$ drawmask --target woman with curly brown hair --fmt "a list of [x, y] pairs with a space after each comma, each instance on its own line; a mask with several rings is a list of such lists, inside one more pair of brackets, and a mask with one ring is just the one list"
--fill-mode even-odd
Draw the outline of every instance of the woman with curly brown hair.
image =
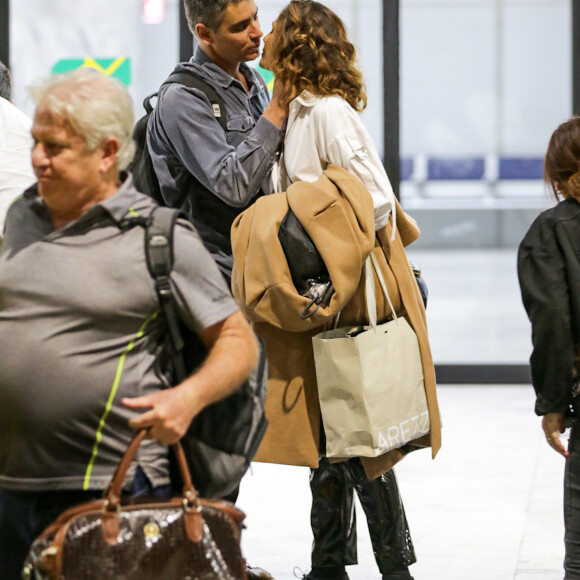
[[[365, 108], [367, 99], [361, 73], [355, 66], [355, 48], [347, 39], [345, 27], [340, 18], [326, 6], [311, 0], [293, 0], [281, 13], [273, 25], [272, 31], [264, 40], [264, 51], [261, 66], [272, 71], [283, 88], [282, 103], [288, 104], [290, 110], [283, 151], [278, 168], [278, 191], [283, 191], [294, 181], [316, 181], [330, 163], [343, 167], [356, 176], [364, 183], [373, 198], [375, 217], [375, 229], [384, 233], [388, 219], [392, 214], [394, 238], [396, 204], [393, 191], [373, 141], [363, 125], [358, 114]], [[416, 561], [408, 527], [393, 469], [370, 481], [358, 457], [332, 464], [323, 456], [317, 469], [312, 469], [310, 484], [313, 497], [311, 523], [314, 539], [311, 571], [305, 578], [309, 580], [329, 579], [336, 580], [349, 579], [344, 566], [357, 564], [356, 527], [353, 494], [355, 489], [366, 515], [375, 557], [383, 579], [412, 579], [407, 567]], [[324, 437], [322, 432], [319, 449], [325, 449]]]
[[373, 141], [361, 121], [359, 114], [366, 107], [367, 99], [362, 74], [355, 66], [356, 55], [355, 47], [348, 41], [344, 24], [336, 14], [320, 3], [308, 0], [291, 1], [273, 24], [273, 30], [264, 38], [264, 50], [260, 65], [272, 71], [284, 89], [280, 102], [290, 106], [284, 145], [283, 159], [279, 166], [278, 186], [281, 191], [294, 181], [316, 181], [330, 162], [343, 167], [358, 177], [369, 189], [374, 201], [376, 230], [383, 229], [392, 211], [395, 220], [395, 204], [393, 191]]
[[[518, 272], [523, 302], [532, 324], [533, 352], [530, 359], [533, 385], [537, 396], [535, 411], [542, 419], [542, 427], [548, 444], [566, 459], [564, 491], [565, 549], [565, 580], [580, 580], [580, 436], [577, 419], [580, 413], [580, 383], [578, 349], [580, 341], [580, 117], [576, 116], [559, 126], [551, 137], [544, 162], [544, 177], [559, 202], [556, 206], [541, 213], [531, 226], [520, 246], [518, 256]], [[571, 419], [574, 419], [567, 451], [559, 437]]]

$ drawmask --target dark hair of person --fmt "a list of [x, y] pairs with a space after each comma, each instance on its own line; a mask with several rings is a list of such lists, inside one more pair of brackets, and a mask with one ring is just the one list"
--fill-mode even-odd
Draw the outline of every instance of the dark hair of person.
[[185, 13], [190, 31], [195, 35], [195, 27], [198, 23], [202, 23], [212, 31], [216, 31], [219, 27], [222, 21], [224, 13], [229, 4], [237, 4], [243, 0], [184, 0]]
[[11, 87], [11, 78], [10, 73], [8, 68], [5, 64], [0, 61], [0, 97], [10, 101], [12, 92]]
[[580, 116], [575, 116], [562, 124], [555, 130], [550, 139], [544, 161], [544, 179], [558, 200], [560, 195], [565, 198], [574, 197], [580, 201]]
[[331, 10], [322, 4], [311, 0], [292, 0], [280, 14], [273, 27], [274, 36], [269, 61], [273, 73], [286, 89], [282, 99], [285, 104], [297, 97], [304, 89], [317, 96], [329, 96], [334, 95], [342, 97], [357, 111], [361, 111], [366, 107], [367, 98], [361, 72], [355, 67], [356, 53], [354, 45], [348, 41], [345, 27], [341, 19]]

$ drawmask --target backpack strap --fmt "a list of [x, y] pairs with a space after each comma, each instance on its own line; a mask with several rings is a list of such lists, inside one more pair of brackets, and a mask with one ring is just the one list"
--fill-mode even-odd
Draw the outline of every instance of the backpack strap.
[[145, 250], [148, 269], [155, 283], [155, 288], [163, 315], [167, 324], [171, 348], [171, 355], [177, 379], [181, 381], [185, 379], [187, 374], [182, 355], [184, 343], [179, 327], [179, 318], [169, 277], [174, 264], [173, 241], [175, 225], [180, 215], [180, 211], [165, 207], [158, 207], [153, 210], [146, 225], [145, 242]]
[[[182, 67], [178, 67], [172, 72], [163, 84], [178, 83], [190, 88], [194, 88], [199, 90], [204, 93], [212, 106], [214, 116], [217, 121], [225, 132], [227, 131], [227, 111], [223, 100], [211, 84], [196, 72], [190, 69]], [[145, 100], [149, 102], [146, 105], [144, 101], [144, 107], [151, 106], [149, 101], [150, 97]]]

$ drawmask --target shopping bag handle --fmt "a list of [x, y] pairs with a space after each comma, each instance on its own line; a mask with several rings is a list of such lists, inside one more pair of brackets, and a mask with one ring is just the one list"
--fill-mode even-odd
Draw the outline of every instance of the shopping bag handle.
[[[137, 452], [141, 444], [147, 435], [147, 429], [140, 429], [134, 436], [118, 465], [114, 475], [105, 493], [106, 503], [106, 509], [109, 511], [115, 511], [120, 503], [122, 489], [126, 475]], [[185, 507], [199, 510], [200, 506], [198, 494], [193, 484], [190, 472], [184, 452], [181, 444], [178, 442], [171, 446], [176, 458], [177, 464], [183, 485], [182, 490]]]
[[377, 310], [373, 272], [373, 266], [380, 285], [387, 300], [394, 319], [398, 324], [398, 318], [389, 295], [384, 278], [376, 257], [372, 250], [365, 262], [365, 294], [368, 318], [370, 326], [375, 330], [377, 325]]

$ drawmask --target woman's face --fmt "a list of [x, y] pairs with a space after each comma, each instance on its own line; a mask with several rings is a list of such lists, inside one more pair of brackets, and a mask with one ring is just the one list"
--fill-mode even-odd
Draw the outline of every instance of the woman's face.
[[262, 68], [267, 70], [271, 70], [272, 64], [271, 58], [272, 48], [274, 44], [275, 23], [272, 24], [272, 30], [263, 38], [264, 45], [261, 59], [259, 64]]

